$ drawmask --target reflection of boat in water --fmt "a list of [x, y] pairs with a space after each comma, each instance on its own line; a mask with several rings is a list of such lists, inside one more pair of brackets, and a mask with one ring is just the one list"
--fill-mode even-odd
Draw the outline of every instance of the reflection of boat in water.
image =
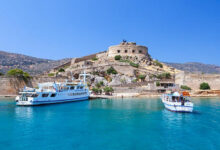
[[85, 73], [80, 75], [84, 77], [84, 82], [76, 83], [72, 82], [56, 83], [45, 83], [39, 84], [39, 88], [38, 89], [32, 88], [24, 88], [21, 93], [20, 91], [20, 96], [17, 96], [16, 99], [16, 105], [37, 105], [48, 104], [57, 103], [70, 102], [74, 101], [87, 100], [89, 97], [90, 93], [86, 83], [86, 75]]
[[162, 101], [164, 104], [165, 108], [171, 111], [180, 112], [192, 112], [193, 110], [193, 104], [190, 100], [190, 96], [188, 92], [182, 92], [181, 94], [178, 92], [173, 92], [175, 93], [167, 94], [163, 94], [162, 97]]

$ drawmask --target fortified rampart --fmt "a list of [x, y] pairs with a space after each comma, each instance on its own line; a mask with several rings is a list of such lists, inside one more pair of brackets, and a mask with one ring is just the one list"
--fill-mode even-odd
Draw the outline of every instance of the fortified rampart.
[[199, 90], [200, 86], [201, 83], [206, 82], [209, 84], [212, 90], [220, 90], [220, 74], [195, 74], [189, 73], [181, 72], [177, 74], [176, 75], [175, 80], [176, 84], [182, 85], [186, 85], [193, 89], [194, 90]]
[[141, 59], [147, 57], [148, 55], [148, 48], [144, 46], [139, 45], [135, 45], [137, 44], [133, 42], [123, 42], [118, 45], [112, 46], [110, 46], [107, 52], [107, 57], [113, 58], [114, 57], [117, 55], [121, 55], [122, 57], [124, 56], [128, 56], [134, 58], [132, 57], [137, 57], [137, 59]]

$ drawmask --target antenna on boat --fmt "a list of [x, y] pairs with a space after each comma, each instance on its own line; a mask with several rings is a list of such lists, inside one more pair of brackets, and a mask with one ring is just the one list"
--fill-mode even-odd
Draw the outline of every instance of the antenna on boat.
[[74, 80], [74, 78], [71, 70], [71, 75], [72, 83]]

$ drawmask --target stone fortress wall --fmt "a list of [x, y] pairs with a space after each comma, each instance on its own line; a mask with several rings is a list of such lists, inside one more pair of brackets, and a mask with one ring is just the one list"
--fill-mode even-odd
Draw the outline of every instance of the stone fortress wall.
[[186, 85], [193, 89], [194, 90], [199, 90], [200, 86], [201, 83], [205, 82], [209, 84], [212, 90], [220, 90], [220, 75], [218, 74], [199, 74], [187, 73], [183, 71], [175, 75], [175, 83], [181, 85]]
[[112, 46], [110, 46], [107, 52], [107, 57], [113, 58], [117, 55], [121, 55], [123, 58], [123, 56], [136, 57], [139, 59], [141, 59], [147, 57], [149, 55], [148, 52], [148, 48], [144, 46], [139, 45], [135, 45], [137, 44], [133, 42], [123, 42], [118, 45]]

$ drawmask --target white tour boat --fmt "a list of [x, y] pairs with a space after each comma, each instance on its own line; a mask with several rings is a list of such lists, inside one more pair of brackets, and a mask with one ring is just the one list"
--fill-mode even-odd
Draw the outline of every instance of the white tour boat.
[[86, 83], [86, 78], [87, 74], [83, 73], [85, 74], [80, 74], [80, 77], [83, 76], [83, 83], [81, 82], [77, 83], [71, 82], [56, 83], [51, 82], [38, 84], [38, 88], [25, 88], [18, 94], [20, 95], [16, 97], [16, 105], [39, 105], [46, 104], [59, 103], [76, 101], [87, 100], [89, 99], [90, 93]]
[[183, 92], [181, 95], [179, 92], [175, 92], [171, 94], [163, 94], [162, 97], [162, 101], [164, 104], [165, 108], [171, 111], [178, 112], [192, 112], [193, 110], [193, 104], [190, 100], [190, 96], [188, 92]]

